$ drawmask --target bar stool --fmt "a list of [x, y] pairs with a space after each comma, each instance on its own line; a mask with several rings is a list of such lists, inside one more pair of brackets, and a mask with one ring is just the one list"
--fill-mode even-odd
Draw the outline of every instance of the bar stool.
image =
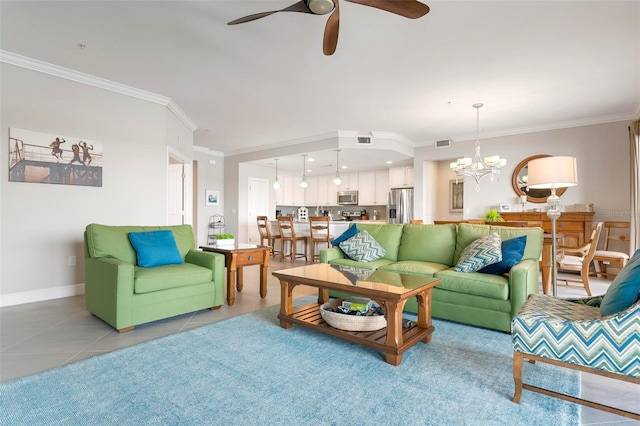
[[[257, 222], [258, 228], [260, 235], [260, 245], [267, 246], [271, 247], [271, 255], [275, 257], [276, 254], [280, 254], [282, 250], [275, 250], [275, 240], [281, 240], [281, 236], [279, 234], [275, 235], [271, 233], [271, 226], [268, 220], [267, 216], [257, 216]], [[282, 242], [281, 247], [282, 249]]]
[[318, 259], [319, 262], [319, 244], [327, 244], [328, 249], [330, 246], [330, 242], [334, 237], [330, 235], [329, 228], [330, 222], [328, 216], [313, 216], [309, 218], [311, 243], [311, 262], [314, 263]]
[[[277, 219], [278, 227], [282, 243], [280, 255], [280, 262], [286, 257], [290, 259], [292, 263], [299, 257], [304, 257], [305, 261], [308, 261], [307, 252], [308, 235], [296, 235], [293, 224], [293, 218], [289, 216], [282, 216]], [[298, 241], [302, 241], [304, 245], [304, 253], [297, 253], [296, 247]], [[287, 243], [289, 243], [290, 249], [289, 254], [285, 254]]]

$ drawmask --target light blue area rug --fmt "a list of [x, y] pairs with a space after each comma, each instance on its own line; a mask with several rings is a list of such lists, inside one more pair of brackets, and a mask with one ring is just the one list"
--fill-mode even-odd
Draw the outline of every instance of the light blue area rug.
[[[389, 366], [380, 352], [296, 326], [288, 330], [279, 327], [277, 318], [278, 306], [92, 358], [36, 375], [0, 384], [0, 425], [52, 425], [61, 424], [104, 425], [181, 424], [342, 425], [365, 424], [396, 425], [563, 425], [580, 423], [577, 405], [524, 390], [520, 405], [513, 403], [512, 356], [510, 335], [434, 319], [436, 330], [429, 345], [420, 343], [406, 352], [400, 366]], [[579, 391], [579, 373], [539, 363], [525, 364], [525, 379], [529, 383], [577, 395]]]

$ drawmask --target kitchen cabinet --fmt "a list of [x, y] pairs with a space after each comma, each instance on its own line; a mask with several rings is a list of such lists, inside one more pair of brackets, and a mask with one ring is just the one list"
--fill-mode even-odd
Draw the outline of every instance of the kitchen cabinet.
[[[282, 202], [278, 204], [289, 206], [304, 206], [304, 196], [305, 198], [304, 189], [299, 184], [301, 180], [301, 176], [282, 175], [282, 187], [277, 191], [282, 191]], [[278, 202], [279, 195], [275, 198]]]
[[375, 171], [375, 200], [374, 205], [381, 205], [386, 206], [387, 202], [387, 196], [389, 189], [389, 170], [385, 170], [381, 171]]
[[358, 205], [364, 206], [375, 205], [376, 187], [375, 172], [363, 172], [359, 174], [359, 182], [363, 182], [359, 186], [359, 194]]
[[[579, 246], [590, 240], [594, 212], [562, 212], [556, 223], [556, 233], [564, 235], [562, 245], [569, 246]], [[546, 212], [504, 212], [500, 215], [507, 221], [541, 221], [543, 225], [543, 229], [545, 233], [551, 233], [551, 221], [548, 217]]]
[[305, 206], [309, 207], [319, 205], [319, 200], [320, 192], [318, 183], [321, 180], [320, 177], [307, 177], [308, 187], [304, 189], [304, 198]]
[[389, 169], [389, 188], [402, 188], [413, 187], [414, 183], [414, 170], [413, 166], [407, 166], [405, 167], [397, 167]]
[[338, 191], [348, 191], [359, 190], [359, 173], [350, 173], [341, 175], [342, 182], [339, 186]]

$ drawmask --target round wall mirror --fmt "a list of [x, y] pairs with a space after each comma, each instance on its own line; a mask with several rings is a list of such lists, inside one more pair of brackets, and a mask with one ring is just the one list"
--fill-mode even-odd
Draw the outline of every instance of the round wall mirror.
[[[534, 203], [545, 203], [548, 197], [551, 193], [551, 189], [531, 189], [527, 188], [528, 166], [529, 161], [539, 158], [548, 157], [551, 155], [535, 155], [525, 159], [518, 164], [515, 169], [512, 176], [512, 186], [515, 192], [518, 196], [525, 195], [527, 196], [527, 201]], [[558, 188], [555, 193], [560, 197], [566, 190], [566, 188]]]

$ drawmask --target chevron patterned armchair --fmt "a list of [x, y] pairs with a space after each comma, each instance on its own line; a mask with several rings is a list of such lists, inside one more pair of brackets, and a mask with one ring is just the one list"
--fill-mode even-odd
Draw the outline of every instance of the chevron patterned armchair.
[[620, 380], [640, 385], [640, 249], [619, 273], [609, 287], [606, 295], [577, 299], [563, 299], [551, 296], [537, 294], [531, 295], [511, 322], [513, 349], [513, 372], [515, 387], [513, 401], [519, 403], [523, 389], [541, 393], [635, 419], [640, 421], [640, 412], [632, 412], [535, 386], [523, 382], [523, 360], [538, 361]]

